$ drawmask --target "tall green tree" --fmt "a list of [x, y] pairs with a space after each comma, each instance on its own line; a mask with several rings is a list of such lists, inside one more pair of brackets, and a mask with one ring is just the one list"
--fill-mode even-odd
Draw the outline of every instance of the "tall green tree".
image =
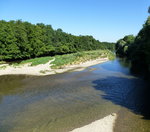
[[113, 50], [114, 44], [110, 43], [104, 43], [99, 41], [95, 39], [91, 36], [77, 36], [66, 33], [61, 29], [54, 30], [51, 25], [46, 25], [42, 23], [32, 24], [28, 22], [24, 22], [20, 20], [15, 21], [11, 21], [7, 22], [2, 20], [0, 22], [0, 60], [10, 60], [23, 59], [32, 58], [40, 56], [50, 56], [60, 54], [74, 53], [75, 52], [89, 50], [102, 49], [106, 49]]

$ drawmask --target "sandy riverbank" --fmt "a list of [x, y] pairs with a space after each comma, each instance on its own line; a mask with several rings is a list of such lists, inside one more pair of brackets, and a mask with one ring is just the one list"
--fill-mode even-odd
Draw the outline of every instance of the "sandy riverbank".
[[40, 76], [45, 75], [49, 75], [58, 73], [62, 73], [70, 70], [77, 71], [85, 69], [87, 67], [101, 63], [108, 61], [108, 58], [99, 58], [95, 60], [92, 60], [82, 63], [74, 65], [69, 65], [65, 66], [61, 69], [51, 69], [52, 64], [50, 63], [55, 60], [52, 60], [45, 64], [41, 64], [36, 66], [30, 66], [30, 64], [26, 64], [19, 66], [13, 67], [15, 66], [5, 65], [7, 67], [4, 69], [0, 69], [0, 75], [9, 75], [18, 74], [35, 75]]
[[88, 125], [84, 126], [80, 128], [75, 129], [72, 131], [70, 132], [113, 132], [113, 128], [115, 123], [115, 121], [117, 118], [117, 114], [113, 113], [113, 114], [107, 116], [99, 120], [95, 121]]

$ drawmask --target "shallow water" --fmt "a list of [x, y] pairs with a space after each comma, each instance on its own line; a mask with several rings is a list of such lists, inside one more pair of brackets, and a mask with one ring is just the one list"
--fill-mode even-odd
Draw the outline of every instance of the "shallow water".
[[126, 63], [116, 58], [116, 60], [97, 65], [90, 67], [83, 71], [79, 72], [73, 72], [54, 75], [41, 77], [20, 75], [6, 76], [1, 76], [0, 79], [0, 132], [66, 132], [78, 127], [88, 124], [93, 121], [104, 117], [112, 113], [118, 113], [118, 118], [114, 130], [116, 132], [150, 132], [150, 117], [149, 100], [147, 87], [146, 83], [141, 79], [131, 75]]

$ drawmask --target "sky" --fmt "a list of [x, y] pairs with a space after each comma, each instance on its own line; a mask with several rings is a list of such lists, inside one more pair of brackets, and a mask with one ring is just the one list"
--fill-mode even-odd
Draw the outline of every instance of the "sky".
[[14, 20], [19, 20], [31, 22], [32, 24], [41, 23], [52, 25], [52, 26], [55, 29], [61, 28], [65, 32], [70, 33], [74, 35], [91, 35], [95, 38], [101, 41], [114, 42], [123, 37], [130, 34], [136, 35], [142, 27], [148, 16], [148, 8], [150, 5], [150, 0], [0, 0], [0, 20], [7, 20], [5, 21]]

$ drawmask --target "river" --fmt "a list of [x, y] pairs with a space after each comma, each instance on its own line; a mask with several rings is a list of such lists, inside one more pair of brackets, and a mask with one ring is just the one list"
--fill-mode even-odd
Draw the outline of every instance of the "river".
[[89, 67], [83, 71], [77, 72], [71, 72], [47, 76], [40, 76], [14, 75], [8, 75], [0, 77], [0, 132], [66, 132], [85, 125], [90, 123], [95, 120], [100, 119], [112, 113], [117, 113], [118, 117], [114, 128], [114, 132], [150, 132], [150, 106], [149, 99], [150, 101], [148, 86], [145, 81], [131, 74], [127, 64], [123, 61], [119, 59], [115, 60]]

